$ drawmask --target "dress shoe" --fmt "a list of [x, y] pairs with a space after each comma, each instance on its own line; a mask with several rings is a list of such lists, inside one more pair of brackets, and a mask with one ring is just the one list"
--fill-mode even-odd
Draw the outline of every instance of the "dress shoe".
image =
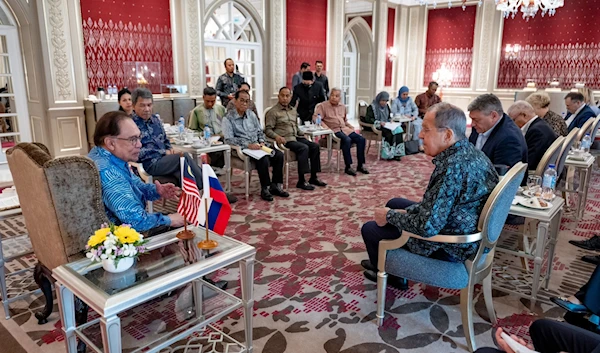
[[356, 176], [356, 171], [350, 167], [346, 167], [344, 171], [347, 174], [352, 176]]
[[[407, 280], [390, 274], [388, 274], [387, 283], [387, 285], [400, 290], [403, 291], [408, 289], [408, 284]], [[374, 281], [372, 282], [377, 282], [377, 273], [373, 271], [369, 270], [367, 270], [363, 272], [365, 277], [369, 280]]]
[[583, 256], [581, 260], [588, 263], [595, 265], [598, 265], [600, 262], [600, 255], [593, 256], [591, 255], [585, 255], [587, 256]]
[[401, 161], [402, 157], [401, 156], [397, 156], [393, 158], [395, 161]]
[[588, 250], [600, 250], [600, 236], [596, 235], [595, 234], [592, 238], [585, 240], [578, 241], [572, 240], [569, 241], [569, 243], [578, 247], [581, 248]]
[[224, 290], [227, 288], [228, 284], [228, 282], [226, 281], [218, 281], [216, 282], [208, 278], [204, 277], [204, 280], [209, 283], [222, 290]]
[[589, 311], [586, 306], [585, 306], [581, 304], [577, 304], [570, 302], [567, 298], [561, 297], [551, 297], [550, 300], [557, 305], [562, 308], [568, 311], [575, 313], [586, 313]]
[[265, 187], [261, 189], [261, 198], [266, 201], [273, 201], [273, 197], [271, 193], [270, 192], [268, 187]]
[[357, 171], [363, 174], [370, 174], [370, 172], [363, 166], [361, 166], [357, 168]]
[[273, 195], [286, 198], [289, 197], [289, 193], [283, 190], [282, 185], [280, 184], [272, 184], [270, 188], [270, 193]]
[[236, 203], [238, 200], [238, 198], [234, 195], [230, 193], [226, 193], [226, 195], [227, 199], [230, 204]]
[[304, 190], [311, 191], [315, 189], [316, 188], [312, 185], [311, 185], [305, 181], [303, 182], [298, 182], [296, 185], [297, 188]]
[[367, 259], [368, 260], [362, 260], [361, 262], [361, 266], [367, 270], [374, 271], [372, 272], [377, 272], [377, 268]]
[[309, 184], [315, 185], [317, 186], [324, 187], [328, 185], [326, 183], [322, 181], [317, 178], [312, 178], [310, 179], [309, 180]]

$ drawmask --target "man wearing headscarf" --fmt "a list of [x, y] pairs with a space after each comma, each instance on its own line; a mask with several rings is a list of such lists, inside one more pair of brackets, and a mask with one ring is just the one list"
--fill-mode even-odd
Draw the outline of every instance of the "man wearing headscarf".
[[363, 121], [369, 124], [373, 124], [374, 128], [382, 131], [381, 158], [388, 160], [394, 159], [400, 161], [401, 157], [405, 155], [405, 148], [402, 135], [403, 131], [401, 128], [393, 131], [388, 128], [384, 128], [385, 124], [391, 122], [391, 110], [388, 104], [390, 97], [388, 92], [382, 91], [374, 98], [372, 103], [367, 109], [367, 111]]
[[297, 85], [293, 88], [293, 96], [290, 104], [293, 108], [298, 102], [297, 111], [299, 116], [302, 121], [311, 121], [316, 105], [326, 100], [323, 87], [319, 82], [313, 82], [314, 78], [312, 71], [306, 71], [302, 73], [302, 80], [301, 84]]

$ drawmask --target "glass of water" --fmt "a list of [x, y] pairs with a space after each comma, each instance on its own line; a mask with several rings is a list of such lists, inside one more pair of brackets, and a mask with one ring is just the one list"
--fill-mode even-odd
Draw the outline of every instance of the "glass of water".
[[534, 195], [539, 191], [541, 191], [541, 187], [542, 179], [540, 176], [534, 175], [529, 175], [527, 181], [528, 190]]

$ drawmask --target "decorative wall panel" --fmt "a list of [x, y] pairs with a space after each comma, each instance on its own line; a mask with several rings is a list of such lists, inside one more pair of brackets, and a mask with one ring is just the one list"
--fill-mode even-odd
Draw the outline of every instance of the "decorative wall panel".
[[153, 62], [160, 63], [160, 80], [147, 87], [155, 93], [160, 93], [160, 84], [173, 84], [173, 62], [169, 0], [123, 0], [113, 1], [108, 7], [104, 0], [81, 0], [81, 6], [85, 51], [89, 89], [91, 93], [96, 91], [97, 87], [106, 87], [110, 84], [116, 84], [120, 89], [128, 84], [131, 74], [124, 69], [124, 62]]
[[[392, 8], [388, 8], [387, 36], [387, 48], [394, 47], [395, 20], [396, 10]], [[385, 86], [392, 86], [393, 62], [386, 58], [385, 77]]]
[[[584, 82], [589, 88], [600, 89], [600, 30], [596, 20], [600, 14], [600, 9], [596, 0], [568, 0], [562, 8], [558, 8], [554, 17], [541, 17], [539, 13], [536, 17], [527, 21], [519, 17], [504, 20], [502, 47], [502, 54], [498, 76], [498, 88], [521, 88], [525, 86], [528, 78], [534, 80], [537, 86], [541, 88], [548, 87], [550, 81], [555, 78], [559, 80], [560, 86], [564, 89], [572, 88], [576, 82]], [[517, 44], [522, 46], [518, 56], [509, 57], [504, 50], [507, 44], [513, 45]]]
[[314, 72], [314, 64], [316, 60], [320, 60], [324, 62], [325, 71], [327, 70], [326, 55], [327, 33], [327, 0], [307, 0], [301, 1], [291, 0], [287, 0], [286, 5], [286, 37], [287, 41], [286, 46], [286, 84], [291, 87], [292, 78], [295, 73], [299, 71], [301, 63], [306, 61], [311, 64], [311, 68]]
[[476, 6], [467, 6], [465, 10], [460, 7], [455, 7], [447, 9], [437, 9], [429, 10], [428, 14], [427, 39], [425, 65], [423, 84], [425, 87], [432, 79], [433, 73], [441, 67], [442, 63], [446, 63], [446, 68], [452, 72], [452, 87], [461, 88], [466, 88], [470, 87], [472, 66], [472, 54], [474, 36], [476, 13]]

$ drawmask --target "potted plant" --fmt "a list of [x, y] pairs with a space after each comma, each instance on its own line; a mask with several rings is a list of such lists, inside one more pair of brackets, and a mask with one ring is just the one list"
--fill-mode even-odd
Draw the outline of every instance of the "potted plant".
[[144, 240], [143, 236], [129, 225], [125, 224], [119, 226], [112, 224], [103, 224], [101, 229], [97, 230], [88, 240], [86, 247], [87, 252], [86, 255], [92, 262], [101, 262], [104, 269], [109, 272], [115, 273], [122, 272], [130, 268], [133, 264], [135, 259], [141, 254], [145, 252], [145, 244], [148, 240]]

